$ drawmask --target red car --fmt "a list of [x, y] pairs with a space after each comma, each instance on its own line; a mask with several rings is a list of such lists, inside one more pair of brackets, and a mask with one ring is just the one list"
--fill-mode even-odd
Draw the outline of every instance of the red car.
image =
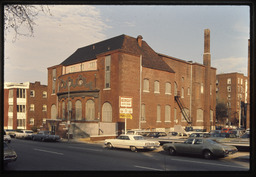
[[228, 133], [234, 129], [231, 128], [222, 128], [221, 133]]

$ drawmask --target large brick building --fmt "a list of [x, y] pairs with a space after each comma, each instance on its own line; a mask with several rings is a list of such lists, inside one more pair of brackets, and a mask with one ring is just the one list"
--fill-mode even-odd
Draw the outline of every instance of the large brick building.
[[247, 111], [248, 108], [249, 94], [248, 95], [249, 88], [248, 86], [249, 82], [247, 77], [240, 73], [226, 73], [224, 74], [218, 74], [216, 77], [216, 97], [217, 103], [223, 103], [227, 105], [228, 113], [228, 118], [227, 122], [230, 126], [232, 124], [233, 126], [240, 127], [248, 128], [247, 126], [247, 122], [250, 116]]
[[39, 129], [43, 123], [43, 119], [47, 119], [47, 85], [41, 85], [40, 82], [30, 83], [31, 82], [19, 83], [5, 82], [4, 85], [4, 129]]
[[60, 64], [48, 68], [48, 118], [52, 128], [60, 132], [66, 131], [69, 126], [70, 133], [74, 136], [78, 135], [103, 136], [114, 136], [123, 131], [125, 127], [120, 107], [120, 98], [124, 97], [133, 101], [129, 108], [132, 119], [127, 119], [126, 126], [127, 129], [150, 129], [153, 131], [170, 131], [176, 125], [188, 126], [190, 124], [194, 127], [209, 130], [213, 128], [215, 124], [215, 116], [216, 94], [215, 90], [216, 74], [216, 69], [211, 67], [210, 40], [210, 32], [207, 28], [205, 31], [205, 44], [203, 64], [190, 62], [161, 54], [157, 53], [139, 36], [135, 38], [126, 35], [122, 35], [84, 47], [78, 49], [69, 57]]

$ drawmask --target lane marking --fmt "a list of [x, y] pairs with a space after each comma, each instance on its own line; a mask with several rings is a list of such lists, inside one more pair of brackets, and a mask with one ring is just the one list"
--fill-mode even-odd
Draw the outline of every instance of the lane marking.
[[140, 166], [135, 165], [134, 167], [145, 169], [157, 171], [163, 171], [165, 170], [153, 168]]
[[79, 149], [84, 150], [88, 150], [93, 151], [102, 152], [102, 150], [98, 149], [84, 148], [71, 146], [67, 146], [70, 148]]
[[192, 163], [191, 162], [193, 163], [206, 164], [210, 165], [223, 166], [235, 168], [239, 168], [250, 169], [248, 167], [234, 166], [232, 165], [220, 164], [205, 162], [194, 161], [188, 160], [174, 159], [170, 159], [172, 160], [186, 162]]
[[51, 151], [40, 149], [36, 149], [36, 148], [33, 150], [44, 152], [56, 154], [61, 155], [65, 155], [62, 153]]

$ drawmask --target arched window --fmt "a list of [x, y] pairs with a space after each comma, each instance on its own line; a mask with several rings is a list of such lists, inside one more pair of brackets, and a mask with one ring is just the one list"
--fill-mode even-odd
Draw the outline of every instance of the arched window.
[[79, 100], [78, 99], [75, 103], [76, 116], [75, 114], [76, 117], [76, 120], [82, 120], [82, 102]]
[[94, 120], [95, 118], [95, 104], [93, 100], [88, 100], [86, 103], [86, 120]]
[[177, 96], [177, 93], [178, 87], [176, 82], [174, 82], [174, 96]]
[[57, 112], [56, 105], [52, 105], [51, 108], [51, 119], [56, 119], [57, 117]]
[[68, 113], [68, 120], [71, 120], [72, 116], [72, 102], [70, 101], [68, 101], [67, 109]]
[[65, 102], [63, 100], [62, 105], [62, 119], [65, 119]]
[[154, 84], [154, 93], [160, 93], [160, 90], [159, 81], [155, 81]]
[[166, 94], [170, 95], [171, 93], [171, 83], [167, 82], [165, 85], [165, 94]]
[[165, 108], [165, 122], [170, 122], [171, 120], [171, 107], [168, 105], [166, 105]]
[[143, 84], [143, 92], [149, 92], [149, 80], [148, 79], [144, 79]]
[[203, 116], [204, 111], [201, 109], [197, 109], [197, 122], [203, 122], [203, 118], [204, 114]]
[[110, 103], [107, 102], [103, 104], [102, 109], [102, 121], [105, 122], [112, 122], [112, 107]]

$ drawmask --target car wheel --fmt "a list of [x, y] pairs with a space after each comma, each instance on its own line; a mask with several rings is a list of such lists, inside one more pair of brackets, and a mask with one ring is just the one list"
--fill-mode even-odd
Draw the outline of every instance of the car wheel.
[[169, 154], [172, 156], [176, 155], [176, 152], [174, 148], [169, 148]]
[[112, 149], [113, 147], [111, 143], [107, 143], [107, 148]]
[[135, 146], [131, 146], [130, 149], [132, 152], [137, 152], [137, 148]]
[[203, 152], [203, 157], [206, 159], [212, 159], [213, 157], [213, 155], [211, 151], [207, 150], [206, 150], [204, 151]]

